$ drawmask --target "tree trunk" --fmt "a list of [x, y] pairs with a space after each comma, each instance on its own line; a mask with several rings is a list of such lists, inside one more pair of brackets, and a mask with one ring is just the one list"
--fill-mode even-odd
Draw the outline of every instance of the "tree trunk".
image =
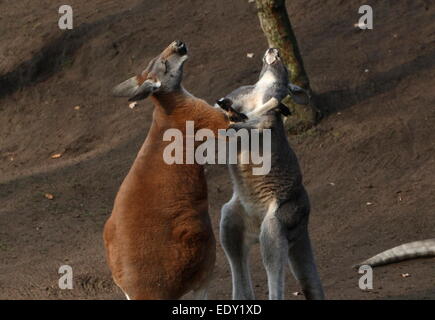
[[[289, 71], [289, 79], [292, 83], [302, 87], [311, 94], [311, 89], [309, 84], [309, 80], [304, 69], [303, 61], [298, 48], [297, 41], [292, 29], [285, 5], [285, 0], [256, 0], [256, 4], [259, 18], [262, 29], [267, 39], [269, 46], [279, 49], [281, 56]], [[290, 130], [297, 132], [311, 128], [316, 122], [319, 115], [317, 109], [311, 100], [309, 105], [299, 105], [294, 103], [288, 96], [283, 102], [293, 111], [293, 115], [287, 119], [287, 125]]]

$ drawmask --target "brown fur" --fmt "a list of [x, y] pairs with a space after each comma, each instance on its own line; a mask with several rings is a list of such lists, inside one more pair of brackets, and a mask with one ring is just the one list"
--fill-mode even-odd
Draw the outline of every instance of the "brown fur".
[[163, 141], [163, 133], [170, 128], [177, 128], [185, 134], [186, 121], [191, 120], [195, 121], [195, 130], [206, 128], [212, 129], [217, 134], [217, 129], [227, 129], [229, 122], [225, 114], [210, 106], [205, 101], [195, 98], [182, 89], [176, 92], [156, 94], [152, 96], [155, 107], [152, 124], [149, 133], [116, 197], [113, 212], [105, 226], [104, 235], [108, 261], [115, 283], [132, 299], [177, 299], [189, 291], [201, 288], [210, 279], [215, 261], [215, 241], [208, 212], [207, 189], [203, 167], [197, 164], [166, 164], [163, 159], [163, 150], [170, 142]]

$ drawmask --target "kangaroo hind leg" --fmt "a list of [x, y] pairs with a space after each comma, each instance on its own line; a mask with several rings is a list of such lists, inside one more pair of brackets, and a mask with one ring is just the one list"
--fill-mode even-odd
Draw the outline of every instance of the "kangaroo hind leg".
[[269, 300], [280, 300], [284, 299], [285, 277], [285, 268], [288, 251], [288, 241], [285, 235], [284, 228], [281, 222], [274, 213], [268, 213], [264, 219], [261, 226], [260, 239], [261, 252], [264, 264], [267, 274], [269, 293]]
[[253, 242], [248, 239], [244, 216], [245, 212], [236, 194], [233, 198], [223, 206], [222, 210], [220, 226], [220, 240], [229, 262], [232, 274], [232, 283], [233, 287], [232, 296], [233, 300], [254, 300], [254, 295], [249, 268], [249, 252]]
[[310, 300], [313, 299], [320, 300], [324, 300], [324, 294], [321, 282], [316, 265], [307, 228], [305, 228], [298, 237], [291, 241], [289, 251], [289, 260], [290, 268], [294, 276], [299, 283], [306, 298]]

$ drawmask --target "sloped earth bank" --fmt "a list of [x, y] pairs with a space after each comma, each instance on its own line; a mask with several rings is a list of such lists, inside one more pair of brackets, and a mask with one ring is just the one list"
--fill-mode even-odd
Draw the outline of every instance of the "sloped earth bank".
[[[260, 58], [267, 45], [259, 26], [254, 5], [248, 1], [148, 0], [112, 0], [68, 1], [73, 6], [75, 29], [61, 32], [57, 27], [58, 5], [55, 1], [0, 1], [0, 176], [0, 299], [84, 299], [125, 298], [112, 282], [105, 259], [102, 241], [102, 227], [110, 212], [115, 194], [147, 133], [153, 106], [146, 100], [134, 109], [127, 108], [127, 102], [109, 97], [110, 88], [144, 67], [150, 59], [174, 39], [183, 39], [190, 47], [190, 59], [186, 65], [184, 85], [194, 94], [211, 102], [238, 86], [255, 82], [261, 66]], [[288, 2], [289, 12], [318, 104], [326, 116], [318, 127], [290, 139], [299, 157], [312, 204], [311, 233], [327, 297], [333, 299], [435, 299], [435, 259], [422, 259], [374, 269], [374, 290], [363, 292], [358, 287], [359, 275], [351, 268], [353, 264], [382, 250], [404, 242], [435, 236], [435, 78], [435, 5], [430, 1], [391, 1], [297, 0]], [[212, 220], [217, 237], [220, 207], [230, 198], [232, 189], [225, 166], [207, 166]], [[211, 299], [228, 299], [231, 294], [230, 270], [223, 252], [219, 246], [215, 275], [210, 291]], [[252, 252], [252, 272], [257, 298], [267, 298], [267, 284], [258, 249]], [[359, 19], [358, 9], [361, 4], [371, 4], [374, 10], [374, 30], [361, 31], [353, 26]], [[60, 290], [57, 285], [59, 265], [70, 264], [74, 271], [74, 290]], [[289, 274], [287, 298], [302, 299], [291, 294], [300, 289]], [[51, 200], [44, 197], [48, 192], [55, 197]], [[255, 55], [252, 60], [245, 55], [250, 52]], [[60, 152], [62, 158], [50, 158]]]

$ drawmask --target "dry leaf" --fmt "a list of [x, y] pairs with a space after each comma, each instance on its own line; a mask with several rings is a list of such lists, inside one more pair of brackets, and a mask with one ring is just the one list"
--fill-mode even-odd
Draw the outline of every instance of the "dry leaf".
[[54, 199], [54, 195], [49, 193], [47, 193], [44, 195], [46, 199], [53, 200]]
[[57, 159], [62, 157], [62, 154], [60, 153], [56, 153], [58, 154], [54, 154], [50, 157], [53, 159]]
[[81, 107], [77, 105], [77, 106], [74, 107], [74, 110], [80, 110], [81, 108]]
[[401, 191], [397, 191], [396, 193], [398, 197], [398, 201], [400, 202], [403, 201], [402, 194], [402, 192]]

